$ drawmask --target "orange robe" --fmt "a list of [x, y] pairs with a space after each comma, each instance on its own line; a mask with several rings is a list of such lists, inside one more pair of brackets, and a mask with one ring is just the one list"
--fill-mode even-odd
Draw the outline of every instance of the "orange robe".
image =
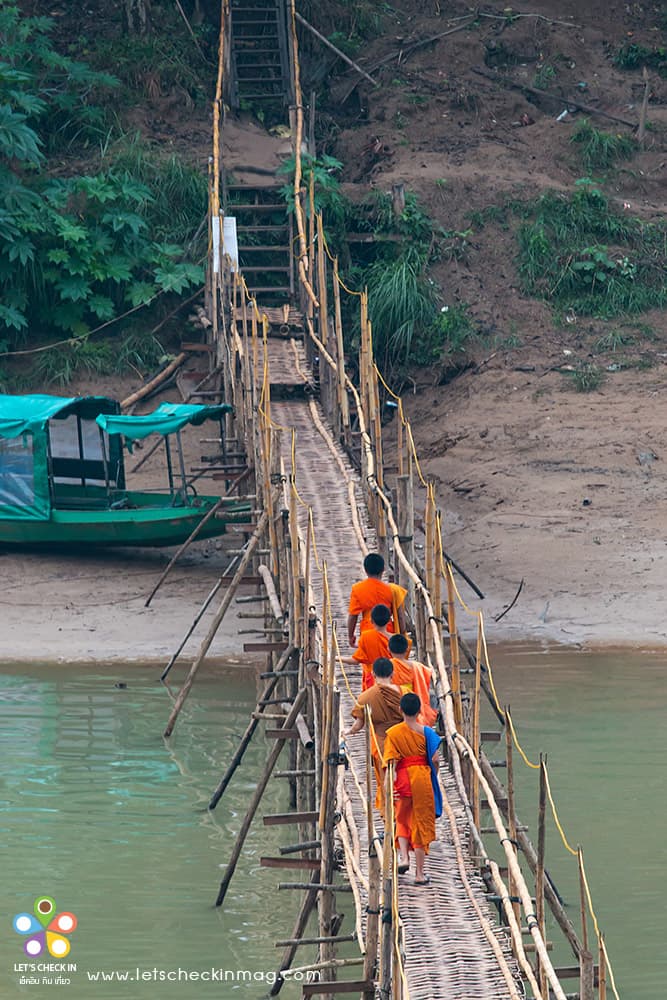
[[394, 667], [393, 682], [401, 687], [404, 694], [413, 692], [418, 695], [421, 701], [422, 707], [417, 719], [420, 724], [432, 727], [437, 717], [437, 711], [430, 706], [430, 687], [432, 672], [428, 667], [418, 661], [412, 661], [394, 656], [392, 660]]
[[397, 762], [395, 787], [396, 799], [395, 817], [396, 821], [396, 837], [407, 838], [410, 849], [421, 848], [428, 854], [430, 842], [436, 839], [435, 822], [435, 805], [429, 764], [426, 758], [426, 742], [423, 734], [414, 732], [404, 721], [386, 731], [384, 758], [385, 765], [393, 760]]
[[365, 691], [374, 684], [374, 676], [372, 672], [372, 665], [376, 659], [382, 657], [389, 658], [388, 636], [377, 630], [374, 626], [361, 633], [358, 644], [352, 655], [355, 660], [362, 665], [362, 691]]
[[372, 720], [371, 739], [371, 752], [376, 780], [377, 790], [375, 804], [377, 809], [382, 813], [384, 806], [384, 780], [382, 768], [382, 763], [386, 733], [388, 728], [397, 724], [403, 720], [399, 706], [401, 693], [395, 686], [373, 684], [370, 688], [360, 694], [351, 715], [355, 718], [364, 718], [364, 706], [369, 705]]
[[[397, 618], [397, 610], [403, 603], [407, 592], [401, 587], [395, 584], [388, 584], [379, 579], [370, 577], [354, 584], [351, 589], [348, 611], [350, 615], [361, 615], [360, 634], [373, 627], [370, 617], [371, 609], [377, 605], [383, 605], [390, 609], [394, 618]], [[389, 631], [394, 631], [391, 622], [387, 627]]]

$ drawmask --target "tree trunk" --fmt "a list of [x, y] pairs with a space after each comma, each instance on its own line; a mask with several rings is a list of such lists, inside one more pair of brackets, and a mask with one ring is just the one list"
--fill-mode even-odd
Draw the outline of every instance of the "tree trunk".
[[150, 33], [151, 29], [150, 9], [151, 5], [151, 0], [122, 0], [123, 20], [124, 29], [128, 35], [138, 35], [142, 36]]

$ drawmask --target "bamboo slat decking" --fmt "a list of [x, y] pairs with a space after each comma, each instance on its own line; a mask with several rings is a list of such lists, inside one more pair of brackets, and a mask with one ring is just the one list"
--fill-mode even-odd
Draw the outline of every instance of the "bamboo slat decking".
[[[434, 843], [426, 866], [432, 882], [429, 886], [414, 886], [412, 874], [400, 877], [400, 911], [403, 922], [405, 961], [411, 1000], [504, 1000], [511, 996], [490, 945], [486, 939], [459, 872], [456, 851], [449, 820], [444, 812], [437, 825], [438, 842]], [[342, 449], [322, 436], [312, 417], [314, 406], [323, 425], [327, 424], [323, 412], [313, 403], [293, 401], [272, 404], [272, 419], [289, 431], [295, 429], [298, 453], [297, 489], [304, 502], [311, 507], [320, 561], [326, 561], [332, 612], [342, 644], [346, 644], [346, 621], [350, 586], [364, 574], [361, 566], [364, 554], [353, 526], [348, 488], [341, 470], [341, 463], [353, 484], [358, 512], [368, 548], [373, 551], [377, 543], [367, 520], [359, 478]], [[364, 806], [351, 772], [346, 770], [343, 781], [360, 836], [360, 864], [366, 876], [368, 852]], [[453, 778], [441, 767], [441, 784], [455, 817], [459, 842], [466, 843], [466, 818]], [[365, 752], [363, 734], [348, 741], [347, 750], [358, 778], [365, 781]], [[464, 849], [467, 876], [479, 904], [493, 922], [486, 900], [484, 884]], [[341, 692], [341, 725], [348, 725], [353, 703], [339, 667], [336, 679]], [[518, 996], [524, 996], [519, 969], [513, 959], [506, 932], [498, 928], [498, 941], [515, 975]], [[361, 669], [350, 666], [345, 669], [354, 694], [361, 690]], [[307, 533], [306, 510], [302, 508], [302, 531]], [[315, 582], [316, 599], [321, 607], [323, 595]], [[288, 466], [291, 456], [285, 447], [284, 462]], [[274, 343], [269, 341], [269, 360]]]

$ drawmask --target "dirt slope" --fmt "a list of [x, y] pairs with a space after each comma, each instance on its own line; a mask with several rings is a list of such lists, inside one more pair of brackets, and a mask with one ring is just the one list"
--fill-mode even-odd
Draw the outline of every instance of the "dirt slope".
[[[636, 123], [643, 90], [641, 75], [616, 67], [611, 59], [623, 44], [664, 45], [664, 5], [609, 3], [539, 2], [513, 4], [513, 22], [489, 5], [473, 24], [409, 54], [413, 41], [456, 28], [472, 13], [465, 3], [399, 3], [392, 28], [364, 54], [363, 64], [370, 67], [392, 51], [409, 53], [376, 70], [382, 87], [360, 86], [355, 121], [337, 137], [336, 154], [347, 163], [347, 180], [386, 191], [398, 180], [417, 193], [432, 215], [447, 229], [471, 230], [463, 259], [434, 266], [444, 305], [468, 303], [484, 334], [476, 352], [476, 365], [446, 383], [441, 370], [415, 372], [416, 388], [407, 401], [425, 468], [437, 481], [447, 529], [447, 547], [489, 596], [483, 605], [489, 620], [511, 602], [522, 578], [525, 582], [517, 604], [491, 633], [542, 636], [568, 642], [665, 642], [667, 633], [662, 614], [666, 524], [662, 399], [666, 386], [667, 326], [663, 312], [609, 322], [573, 316], [558, 320], [548, 305], [522, 295], [516, 264], [517, 244], [511, 228], [492, 220], [482, 227], [470, 212], [537, 195], [547, 189], [567, 190], [585, 173], [570, 137], [584, 114], [573, 111], [558, 121], [570, 98]], [[651, 221], [665, 214], [667, 82], [652, 71], [649, 119], [653, 125], [645, 151], [601, 179], [605, 193], [632, 214]], [[592, 393], [575, 392], [572, 377], [557, 368], [592, 361], [604, 371], [605, 382]], [[502, 73], [517, 83], [546, 86], [553, 98], [530, 98], [476, 73]], [[599, 340], [621, 327], [630, 346], [605, 351]], [[596, 128], [633, 134], [623, 125], [589, 115]], [[375, 139], [383, 151], [374, 157], [367, 152]]]

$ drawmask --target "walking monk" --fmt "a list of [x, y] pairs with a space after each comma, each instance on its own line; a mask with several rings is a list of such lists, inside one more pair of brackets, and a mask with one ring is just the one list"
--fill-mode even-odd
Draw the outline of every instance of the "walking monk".
[[442, 798], [437, 776], [437, 759], [441, 739], [434, 730], [416, 722], [422, 704], [416, 693], [404, 694], [399, 704], [404, 721], [388, 729], [385, 740], [384, 764], [396, 761], [396, 771], [394, 787], [395, 801], [396, 841], [399, 854], [398, 873], [406, 873], [409, 868], [409, 852], [413, 850], [415, 857], [415, 885], [426, 885], [430, 880], [424, 870], [425, 857], [428, 853], [430, 843], [436, 839], [435, 820], [442, 812]]
[[361, 693], [351, 713], [355, 721], [351, 727], [345, 732], [345, 736], [351, 736], [359, 732], [364, 726], [364, 709], [367, 704], [370, 710], [372, 724], [371, 735], [371, 752], [377, 784], [376, 807], [382, 812], [384, 801], [384, 796], [382, 762], [387, 729], [401, 722], [402, 716], [400, 709], [401, 689], [393, 683], [393, 664], [389, 658], [382, 657], [375, 660], [372, 666], [374, 681], [371, 687]]
[[386, 605], [379, 604], [373, 607], [370, 616], [371, 627], [362, 631], [356, 648], [351, 656], [343, 659], [344, 663], [354, 664], [359, 663], [362, 668], [362, 692], [368, 690], [374, 683], [372, 664], [380, 657], [389, 658], [389, 639], [391, 634], [388, 630], [391, 619], [391, 612]]
[[421, 699], [421, 710], [416, 720], [423, 725], [432, 726], [437, 718], [437, 711], [430, 706], [430, 688], [432, 673], [431, 669], [418, 661], [408, 659], [410, 644], [408, 639], [403, 634], [390, 635], [388, 642], [389, 652], [394, 668], [394, 682], [400, 687], [403, 694], [414, 692]]
[[370, 553], [365, 557], [363, 565], [368, 578], [354, 584], [351, 588], [348, 619], [348, 637], [350, 647], [354, 648], [356, 627], [360, 615], [361, 617], [360, 634], [371, 627], [370, 612], [377, 604], [383, 604], [391, 611], [396, 620], [396, 626], [389, 631], [405, 631], [405, 617], [403, 605], [406, 594], [405, 589], [397, 585], [385, 583], [381, 578], [384, 572], [385, 566], [383, 557], [376, 553]]

